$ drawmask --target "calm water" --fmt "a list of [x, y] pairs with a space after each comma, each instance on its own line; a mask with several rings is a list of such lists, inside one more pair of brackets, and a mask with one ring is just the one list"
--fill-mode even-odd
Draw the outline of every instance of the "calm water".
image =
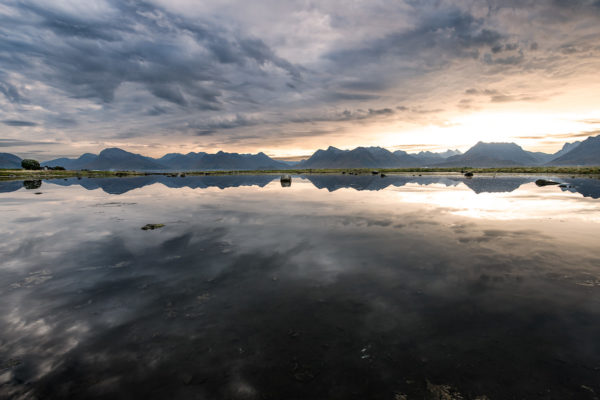
[[[38, 182], [0, 182], [0, 398], [363, 399], [597, 399], [600, 392], [600, 180], [555, 178], [569, 187], [536, 187], [534, 177], [477, 177], [471, 180], [456, 176], [325, 176], [294, 177], [291, 187], [282, 187], [276, 176], [218, 176], [175, 178], [156, 176], [114, 179], [75, 179]], [[165, 223], [162, 229], [141, 231], [146, 223]]]

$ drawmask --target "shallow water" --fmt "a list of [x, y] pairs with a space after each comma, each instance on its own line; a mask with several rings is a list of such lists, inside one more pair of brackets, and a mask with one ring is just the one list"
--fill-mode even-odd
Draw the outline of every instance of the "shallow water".
[[[0, 182], [0, 397], [17, 398], [367, 399], [460, 398], [468, 399], [593, 398], [600, 397], [600, 199], [600, 180], [552, 177], [568, 186], [536, 187], [535, 176], [462, 178], [458, 176], [352, 176], [332, 175], [294, 176], [291, 187], [282, 187], [277, 176], [236, 176], [162, 177]], [[158, 230], [140, 230], [147, 223], [166, 224]]]

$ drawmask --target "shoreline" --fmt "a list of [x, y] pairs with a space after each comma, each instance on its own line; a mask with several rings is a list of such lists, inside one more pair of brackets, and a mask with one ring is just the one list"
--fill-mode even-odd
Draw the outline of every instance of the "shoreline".
[[328, 169], [302, 169], [268, 170], [215, 171], [148, 172], [142, 171], [90, 171], [68, 170], [61, 171], [45, 170], [0, 170], [0, 181], [21, 180], [38, 180], [80, 177], [81, 178], [117, 178], [154, 175], [177, 176], [183, 175], [188, 176], [241, 175], [260, 175], [283, 174], [303, 175], [314, 174], [347, 174], [362, 175], [373, 174], [373, 172], [389, 174], [454, 175], [469, 172], [486, 176], [499, 174], [508, 175], [542, 174], [561, 175], [575, 175], [593, 178], [600, 178], [600, 167], [510, 167], [488, 168], [453, 168], [350, 168]]

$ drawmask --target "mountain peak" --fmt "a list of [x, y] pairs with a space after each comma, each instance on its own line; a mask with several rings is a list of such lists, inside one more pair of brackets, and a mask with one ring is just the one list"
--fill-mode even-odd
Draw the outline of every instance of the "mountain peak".
[[558, 156], [548, 163], [548, 165], [568, 165], [572, 166], [585, 165], [600, 165], [600, 135], [595, 136], [591, 136], [579, 143], [575, 146], [571, 145], [571, 148], [565, 152], [561, 150], [557, 154]]
[[99, 153], [99, 156], [121, 156], [125, 155], [134, 154], [119, 148], [114, 147], [112, 148], [107, 148], [103, 150]]

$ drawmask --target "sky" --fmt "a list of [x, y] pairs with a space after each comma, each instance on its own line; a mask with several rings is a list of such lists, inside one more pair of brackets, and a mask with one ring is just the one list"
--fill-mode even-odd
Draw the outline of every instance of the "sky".
[[208, 151], [259, 152], [282, 158], [301, 157], [331, 145], [341, 148], [377, 146], [408, 151], [457, 149], [466, 150], [477, 142], [515, 142], [528, 150], [554, 152], [567, 143], [600, 133], [600, 0], [404, 0], [292, 1], [266, 0], [244, 1], [222, 0], [82, 1], [0, 0], [0, 151], [44, 160], [114, 147], [156, 157], [172, 152]]

